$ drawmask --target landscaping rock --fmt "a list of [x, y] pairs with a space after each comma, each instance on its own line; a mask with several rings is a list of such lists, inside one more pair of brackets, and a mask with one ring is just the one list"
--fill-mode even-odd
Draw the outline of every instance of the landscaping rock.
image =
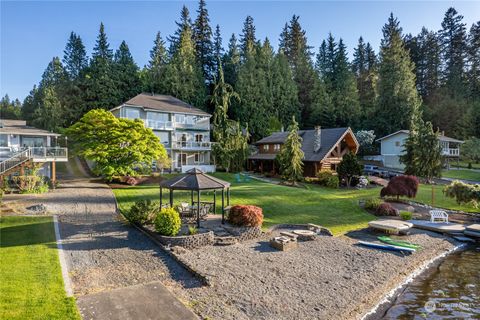
[[412, 206], [408, 206], [403, 210], [414, 213], [415, 212], [415, 208]]
[[34, 213], [35, 214], [45, 214], [47, 209], [45, 205], [41, 204], [37, 204], [35, 205], [31, 205], [33, 206], [26, 207], [26, 210]]

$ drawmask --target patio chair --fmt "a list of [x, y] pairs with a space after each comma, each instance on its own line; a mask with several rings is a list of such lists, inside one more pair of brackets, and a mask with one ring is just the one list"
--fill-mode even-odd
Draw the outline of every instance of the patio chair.
[[200, 219], [205, 220], [208, 215], [210, 212], [213, 206], [210, 204], [202, 204], [200, 208]]
[[448, 215], [445, 211], [441, 210], [430, 210], [429, 212], [431, 219], [430, 217], [430, 221], [433, 223], [438, 222], [443, 222], [448, 223]]
[[188, 203], [184, 202], [182, 202], [178, 207], [178, 209], [181, 219], [187, 222], [191, 222], [195, 220], [196, 218], [195, 211], [193, 210], [192, 209]]
[[238, 173], [236, 173], [235, 176], [235, 182], [239, 183], [242, 182], [241, 175]]
[[250, 182], [251, 181], [251, 177], [247, 174], [243, 174], [244, 178], [245, 183], [246, 182]]

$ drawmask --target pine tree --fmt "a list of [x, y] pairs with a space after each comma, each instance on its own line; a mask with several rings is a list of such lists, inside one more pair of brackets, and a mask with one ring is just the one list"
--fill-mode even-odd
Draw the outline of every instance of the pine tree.
[[243, 28], [241, 37], [240, 38], [240, 44], [241, 54], [244, 59], [246, 59], [248, 54], [254, 53], [253, 52], [257, 41], [256, 39], [255, 32], [255, 28], [253, 19], [251, 16], [247, 16], [245, 20]]
[[21, 109], [22, 118], [28, 122], [30, 122], [35, 118], [34, 113], [36, 109], [40, 107], [40, 95], [38, 87], [35, 84], [32, 89], [24, 100], [22, 104], [22, 111]]
[[229, 41], [228, 50], [226, 54], [224, 55], [223, 59], [225, 78], [225, 82], [231, 85], [235, 85], [237, 81], [238, 71], [239, 71], [241, 56], [240, 58], [240, 53], [235, 34], [232, 35]]
[[302, 138], [299, 136], [298, 131], [299, 129], [298, 124], [293, 116], [291, 125], [289, 128], [289, 133], [284, 143], [278, 156], [278, 160], [280, 164], [280, 169], [284, 179], [293, 184], [303, 179], [303, 160], [304, 154], [301, 148], [302, 144]]
[[470, 89], [469, 95], [473, 99], [480, 100], [480, 21], [471, 26], [468, 39], [468, 66], [469, 64], [468, 78]]
[[174, 23], [177, 25], [177, 29], [173, 35], [167, 38], [170, 43], [169, 52], [172, 56], [177, 49], [179, 45], [180, 41], [180, 37], [182, 33], [184, 30], [189, 29], [192, 37], [193, 38], [192, 26], [192, 22], [190, 16], [188, 8], [184, 5], [182, 8], [181, 13], [181, 17], [179, 22], [177, 21]]
[[67, 73], [72, 80], [77, 79], [80, 75], [83, 70], [88, 66], [88, 61], [85, 48], [81, 39], [78, 35], [73, 32], [71, 32], [70, 36], [64, 51], [63, 64]]
[[52, 86], [53, 87], [58, 87], [67, 80], [67, 74], [59, 58], [55, 57], [48, 63], [47, 67], [42, 75], [42, 78], [39, 85], [40, 88], [44, 88]]
[[122, 102], [126, 101], [130, 99], [141, 92], [141, 86], [139, 74], [139, 69], [134, 60], [131, 54], [128, 46], [125, 41], [122, 41], [118, 49], [115, 54], [114, 59], [114, 75], [116, 83], [116, 87], [119, 93], [119, 100]]
[[52, 86], [48, 86], [43, 89], [42, 99], [41, 106], [34, 111], [34, 116], [33, 125], [44, 129], [50, 131], [57, 131], [64, 126], [63, 109], [54, 87]]
[[415, 84], [414, 66], [410, 58], [408, 50], [405, 48], [401, 33], [398, 20], [391, 14], [387, 23], [383, 28], [383, 33], [384, 37], [381, 42], [379, 70], [378, 95], [376, 110], [376, 120], [374, 124], [375, 131], [378, 136], [383, 136], [402, 129], [408, 128], [412, 118], [418, 116], [421, 102]]
[[168, 54], [163, 40], [160, 32], [157, 32], [153, 47], [150, 51], [150, 59], [144, 71], [145, 75], [143, 87], [149, 92], [154, 93], [163, 93], [165, 84], [164, 83], [164, 78], [167, 62], [168, 64]]
[[92, 58], [86, 72], [85, 81], [83, 85], [85, 95], [86, 111], [93, 109], [109, 109], [123, 102], [119, 97], [119, 92], [117, 91], [113, 67], [113, 54], [108, 42], [103, 23], [101, 23], [99, 32], [94, 49], [93, 48]]
[[11, 101], [7, 93], [0, 101], [0, 119], [20, 119], [21, 117], [22, 106], [21, 102], [17, 99]]
[[[195, 54], [195, 44], [192, 38], [192, 31], [190, 27], [186, 25], [179, 37], [174, 53], [165, 70], [165, 93], [170, 94], [175, 97], [186, 102], [198, 107], [203, 108], [205, 104], [205, 83], [200, 66], [198, 64]], [[182, 18], [184, 13], [182, 9]]]
[[219, 71], [220, 67], [220, 65], [222, 62], [224, 51], [222, 44], [222, 39], [220, 30], [220, 26], [217, 24], [215, 29], [214, 38], [214, 73], [217, 75]]
[[209, 24], [209, 18], [208, 11], [206, 8], [206, 4], [205, 0], [199, 0], [199, 6], [197, 12], [197, 17], [193, 25], [193, 38], [195, 42], [196, 54], [197, 60], [202, 69], [203, 74], [204, 78], [211, 81], [213, 78], [214, 67], [215, 61], [214, 50], [212, 40], [212, 30]]

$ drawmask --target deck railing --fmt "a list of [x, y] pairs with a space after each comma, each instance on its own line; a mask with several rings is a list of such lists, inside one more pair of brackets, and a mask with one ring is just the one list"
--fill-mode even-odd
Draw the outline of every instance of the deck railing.
[[30, 149], [26, 149], [12, 155], [12, 156], [0, 162], [0, 174], [2, 174], [23, 163], [31, 159], [31, 151]]
[[178, 149], [183, 149], [202, 150], [210, 150], [211, 148], [212, 143], [210, 142], [188, 142], [176, 141], [172, 141], [172, 144], [173, 148]]
[[57, 147], [33, 147], [29, 148], [31, 151], [31, 156], [32, 158], [37, 160], [44, 159], [66, 159], [68, 156], [68, 152], [67, 148]]

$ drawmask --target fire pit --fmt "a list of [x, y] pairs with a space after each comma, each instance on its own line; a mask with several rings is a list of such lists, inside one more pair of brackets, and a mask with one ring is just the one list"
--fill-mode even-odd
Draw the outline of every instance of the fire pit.
[[317, 235], [317, 233], [313, 231], [309, 230], [294, 230], [292, 233], [298, 236], [298, 239], [304, 241], [308, 241], [315, 240]]
[[286, 251], [291, 249], [297, 247], [297, 242], [296, 238], [294, 238], [286, 236], [279, 236], [281, 237], [276, 237], [271, 239], [270, 242], [270, 246], [274, 248], [282, 251]]

